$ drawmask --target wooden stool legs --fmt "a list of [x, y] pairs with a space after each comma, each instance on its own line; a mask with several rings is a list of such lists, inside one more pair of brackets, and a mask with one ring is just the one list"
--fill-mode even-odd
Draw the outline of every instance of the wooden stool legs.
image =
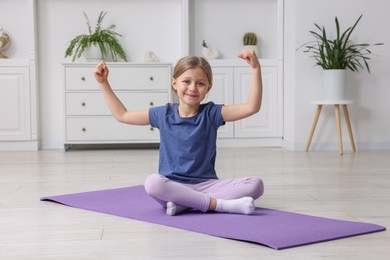
[[343, 105], [343, 109], [346, 122], [346, 123], [348, 130], [349, 135], [351, 144], [352, 145], [352, 149], [355, 153], [356, 149], [354, 140], [351, 126], [350, 121], [349, 115], [347, 107], [347, 105]]
[[340, 116], [340, 112], [339, 105], [335, 105], [335, 113], [336, 123], [338, 136], [339, 150], [341, 156], [343, 153], [343, 149], [342, 138], [341, 129]]
[[[340, 108], [338, 104], [336, 104], [335, 107], [335, 111], [336, 123], [338, 136], [339, 152], [341, 156], [343, 153], [343, 146], [342, 141], [340, 112]], [[356, 150], [355, 144], [352, 131], [347, 105], [343, 104], [343, 110], [347, 127], [350, 140], [352, 148], [352, 151], [355, 152]], [[306, 152], [308, 152], [314, 133], [323, 105], [319, 104], [317, 108], [316, 114], [314, 119], [310, 133], [309, 138], [306, 145]]]
[[313, 122], [310, 134], [308, 141], [306, 145], [306, 152], [310, 151], [309, 150], [310, 145], [312, 140], [313, 135], [318, 121], [322, 108], [323, 105], [318, 105], [314, 121]]

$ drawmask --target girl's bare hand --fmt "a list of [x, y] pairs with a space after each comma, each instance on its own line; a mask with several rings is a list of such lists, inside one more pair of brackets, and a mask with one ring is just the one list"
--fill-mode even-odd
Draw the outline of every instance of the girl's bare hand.
[[103, 83], [107, 82], [108, 75], [109, 71], [107, 66], [106, 65], [104, 61], [101, 61], [95, 68], [93, 72], [96, 80], [99, 82], [97, 83]]
[[238, 57], [244, 60], [254, 69], [259, 68], [260, 66], [260, 64], [258, 58], [253, 50], [244, 49], [239, 55], [238, 53]]

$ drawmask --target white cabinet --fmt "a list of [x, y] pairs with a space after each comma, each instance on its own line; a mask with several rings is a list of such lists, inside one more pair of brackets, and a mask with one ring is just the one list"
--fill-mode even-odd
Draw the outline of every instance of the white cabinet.
[[37, 150], [38, 148], [37, 132], [35, 116], [35, 108], [36, 102], [33, 101], [34, 93], [31, 82], [33, 77], [30, 76], [30, 64], [26, 61], [4, 60], [0, 66], [0, 150]]
[[[149, 126], [135, 126], [123, 124], [116, 121], [112, 116], [105, 103], [99, 87], [93, 76], [93, 69], [96, 64], [86, 63], [68, 63], [64, 65], [65, 81], [65, 149], [68, 150], [72, 144], [136, 143], [159, 143], [159, 132]], [[146, 64], [124, 63], [108, 63], [110, 74], [109, 78], [111, 86], [121, 101], [128, 109], [135, 110], [146, 110], [153, 106], [158, 106], [163, 105], [170, 101], [170, 91], [171, 65], [160, 63]]]
[[[260, 112], [248, 118], [234, 122], [228, 122], [219, 129], [218, 140], [220, 145], [233, 146], [280, 146], [282, 138], [282, 93], [278, 86], [278, 67], [272, 63], [265, 66], [262, 64], [263, 93], [262, 104]], [[216, 64], [212, 65], [213, 73], [213, 87], [207, 97], [207, 101], [211, 101], [222, 104], [243, 103], [247, 100], [252, 80], [252, 72], [248, 65], [241, 65], [233, 64], [230, 66]]]
[[28, 67], [22, 66], [15, 67], [0, 67], [0, 123], [0, 141], [11, 140], [15, 141], [18, 140], [31, 140], [30, 114], [30, 103], [29, 80], [29, 71]]

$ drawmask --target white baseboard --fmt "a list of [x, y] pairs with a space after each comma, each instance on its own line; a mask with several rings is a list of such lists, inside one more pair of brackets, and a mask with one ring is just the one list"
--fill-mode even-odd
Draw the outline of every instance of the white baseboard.
[[[294, 151], [305, 151], [306, 143], [295, 142], [279, 138], [262, 138], [250, 139], [252, 138], [244, 139], [224, 139], [220, 138], [217, 142], [218, 147], [280, 147], [287, 150]], [[0, 142], [0, 151], [13, 151], [34, 150], [38, 150], [39, 148], [38, 142]], [[390, 141], [383, 142], [356, 142], [356, 150], [390, 150]], [[313, 142], [310, 147], [310, 151], [338, 151], [338, 142], [326, 143], [317, 143]], [[46, 143], [41, 145], [40, 149], [48, 150], [49, 149], [64, 149], [64, 143]], [[351, 151], [351, 146], [349, 142], [343, 142], [343, 149], [346, 151]]]
[[39, 150], [39, 145], [38, 141], [11, 141], [13, 142], [5, 141], [1, 141], [0, 144], [0, 151], [35, 151]]

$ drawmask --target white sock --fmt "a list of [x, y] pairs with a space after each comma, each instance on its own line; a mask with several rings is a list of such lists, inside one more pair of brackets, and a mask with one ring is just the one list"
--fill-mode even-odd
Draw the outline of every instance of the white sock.
[[176, 204], [173, 202], [169, 201], [168, 203], [167, 201], [166, 214], [172, 216], [173, 216], [179, 213], [189, 209], [187, 207]]
[[217, 198], [217, 203], [215, 211], [217, 212], [234, 213], [243, 214], [248, 215], [253, 213], [255, 209], [254, 200], [253, 198], [249, 197], [242, 197], [244, 198], [230, 200], [218, 199]]

